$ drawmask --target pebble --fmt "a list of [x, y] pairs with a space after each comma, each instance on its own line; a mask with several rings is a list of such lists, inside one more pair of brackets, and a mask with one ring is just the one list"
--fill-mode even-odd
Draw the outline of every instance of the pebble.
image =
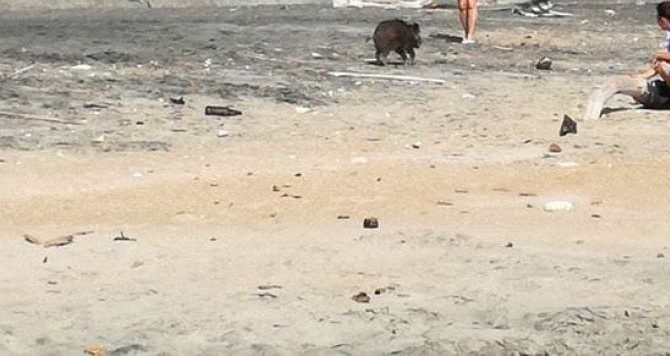
[[379, 227], [379, 223], [377, 218], [372, 217], [364, 219], [363, 227], [367, 229], [376, 229]]
[[549, 152], [554, 153], [558, 153], [562, 152], [562, 149], [559, 145], [555, 143], [551, 143], [549, 146]]
[[352, 297], [352, 301], [353, 300], [358, 303], [369, 303], [370, 301], [370, 297], [364, 292], [360, 292]]

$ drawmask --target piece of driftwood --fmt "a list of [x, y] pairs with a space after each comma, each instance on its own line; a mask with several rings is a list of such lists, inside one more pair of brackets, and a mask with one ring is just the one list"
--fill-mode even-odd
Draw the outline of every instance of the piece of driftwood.
[[639, 102], [643, 102], [644, 89], [646, 85], [646, 79], [639, 76], [625, 76], [616, 78], [602, 85], [595, 87], [589, 95], [585, 104], [583, 119], [588, 120], [594, 120], [599, 118], [606, 102], [613, 96], [617, 94], [623, 94], [631, 96], [635, 100]]
[[441, 84], [445, 84], [447, 82], [441, 79], [420, 77], [409, 76], [395, 75], [389, 75], [366, 73], [342, 72], [329, 72], [329, 75], [336, 77], [366, 78], [372, 79], [393, 80], [406, 81], [429, 82]]
[[54, 123], [65, 124], [82, 125], [87, 122], [84, 120], [67, 120], [55, 118], [39, 116], [21, 113], [2, 111], [0, 111], [0, 116], [29, 121], [40, 121]]

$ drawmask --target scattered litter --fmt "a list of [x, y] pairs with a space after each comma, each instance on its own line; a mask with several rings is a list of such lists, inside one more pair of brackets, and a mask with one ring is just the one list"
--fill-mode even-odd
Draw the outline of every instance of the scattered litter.
[[28, 242], [29, 243], [36, 245], [42, 245], [42, 242], [36, 238], [30, 235], [26, 234], [24, 234], [24, 240]]
[[549, 152], [554, 153], [558, 153], [562, 152], [562, 148], [557, 144], [555, 143], [551, 143], [548, 148]]
[[185, 103], [184, 97], [174, 98], [175, 97], [170, 97], [170, 102], [177, 105], [184, 105]]
[[541, 17], [570, 17], [575, 16], [571, 13], [552, 10], [554, 6], [551, 2], [547, 1], [542, 1], [534, 0], [513, 8], [511, 13], [518, 15], [526, 17], [534, 18]]
[[278, 289], [282, 289], [282, 286], [278, 285], [262, 285], [257, 287], [259, 288], [257, 289], [262, 290], [267, 290]]
[[143, 177], [143, 174], [140, 172], [136, 172], [132, 174], [132, 177], [138, 179]]
[[125, 236], [123, 232], [121, 230], [120, 235], [121, 236], [117, 236], [113, 238], [113, 241], [137, 241], [137, 239], [136, 238], [132, 238]]
[[75, 70], [79, 70], [86, 71], [91, 70], [94, 68], [90, 65], [84, 64], [81, 64], [73, 66], [69, 69]]
[[230, 136], [230, 132], [226, 130], [218, 130], [217, 135], [217, 137], [223, 138], [221, 137], [226, 137]]
[[207, 106], [205, 109], [205, 115], [227, 116], [235, 116], [240, 115], [243, 113], [240, 111], [229, 107], [211, 106]]
[[295, 109], [298, 114], [305, 114], [310, 112], [311, 110], [310, 108], [302, 107], [296, 107]]
[[579, 166], [579, 164], [575, 162], [560, 162], [556, 164], [556, 165], [562, 168], [574, 168]]
[[569, 211], [573, 210], [574, 206], [571, 202], [565, 201], [551, 201], [553, 202], [549, 202], [545, 203], [544, 208], [545, 211], [552, 212], [565, 211]]
[[365, 218], [363, 223], [363, 227], [366, 229], [376, 229], [379, 227], [379, 223], [377, 218], [371, 217], [369, 218]]
[[605, 12], [605, 14], [611, 17], [615, 16], [616, 15], [616, 11], [615, 11], [611, 9], [607, 9], [603, 11]]
[[352, 297], [352, 301], [353, 300], [358, 303], [369, 303], [370, 301], [370, 297], [364, 292], [360, 292]]
[[559, 132], [559, 136], [564, 136], [571, 133], [576, 135], [577, 131], [577, 123], [573, 120], [566, 114], [563, 119]]
[[547, 57], [545, 57], [541, 59], [536, 63], [535, 68], [539, 70], [551, 70], [552, 63], [553, 63], [551, 59]]
[[296, 199], [300, 199], [303, 197], [299, 195], [295, 195], [286, 193], [284, 194], [282, 194], [281, 197], [290, 197]]
[[519, 196], [524, 197], [533, 197], [537, 196], [537, 194], [528, 192], [523, 192], [519, 193]]

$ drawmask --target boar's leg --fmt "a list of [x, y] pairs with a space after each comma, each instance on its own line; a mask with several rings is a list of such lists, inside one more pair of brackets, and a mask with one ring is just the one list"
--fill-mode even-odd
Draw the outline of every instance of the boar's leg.
[[380, 49], [376, 49], [375, 57], [378, 65], [383, 65], [383, 63], [380, 56], [381, 56], [381, 51]]
[[388, 65], [387, 64], [387, 58], [389, 54], [389, 50], [387, 49], [383, 49], [381, 53], [381, 64], [384, 66]]
[[411, 65], [414, 65], [415, 63], [415, 53], [413, 48], [409, 48], [411, 49], [408, 49], [408, 52], [410, 56], [411, 60]]
[[407, 61], [407, 55], [404, 49], [396, 49], [396, 53], [398, 53], [401, 57], [403, 61], [404, 66], [405, 65]]

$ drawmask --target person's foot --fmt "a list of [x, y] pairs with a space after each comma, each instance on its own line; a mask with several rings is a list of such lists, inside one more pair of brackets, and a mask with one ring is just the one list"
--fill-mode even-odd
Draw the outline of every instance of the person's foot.
[[474, 44], [475, 42], [474, 40], [467, 38], [463, 38], [461, 43], [464, 44]]

